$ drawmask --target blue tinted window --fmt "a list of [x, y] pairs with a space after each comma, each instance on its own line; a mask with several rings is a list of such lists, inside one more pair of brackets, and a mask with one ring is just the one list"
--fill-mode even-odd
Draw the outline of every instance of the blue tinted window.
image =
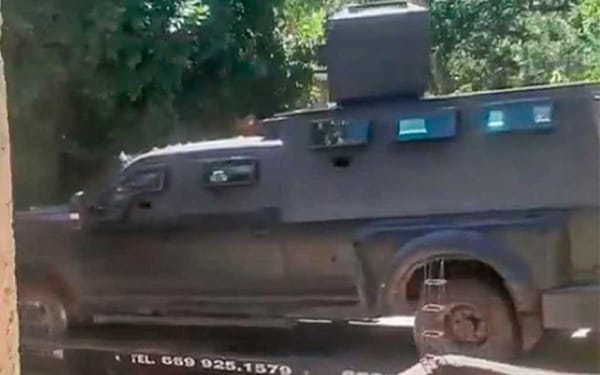
[[484, 121], [485, 129], [489, 132], [497, 132], [529, 130], [545, 130], [553, 127], [553, 103], [549, 100], [527, 100], [525, 101], [517, 101], [497, 103], [490, 104], [485, 107], [485, 117]]
[[368, 143], [369, 139], [370, 124], [368, 121], [346, 120], [320, 120], [312, 123], [311, 128], [310, 141], [312, 146], [316, 148], [323, 148], [349, 146], [363, 145]]
[[500, 129], [505, 127], [506, 125], [504, 118], [504, 111], [500, 110], [491, 110], [488, 115], [488, 120], [487, 124], [488, 128], [493, 129]]
[[430, 114], [424, 114], [417, 116], [411, 116], [398, 119], [396, 139], [400, 141], [413, 141], [439, 139], [449, 138], [455, 136], [456, 132], [456, 111], [452, 108], [440, 110]]
[[426, 124], [426, 120], [423, 118], [410, 118], [404, 119], [399, 121], [399, 136], [426, 135], [428, 132]]

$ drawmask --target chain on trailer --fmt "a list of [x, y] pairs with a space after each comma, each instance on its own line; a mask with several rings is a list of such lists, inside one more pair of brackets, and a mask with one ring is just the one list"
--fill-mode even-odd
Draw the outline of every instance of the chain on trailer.
[[[431, 343], [436, 340], [440, 340], [447, 334], [445, 331], [445, 319], [447, 307], [445, 304], [447, 279], [446, 278], [446, 266], [444, 258], [437, 258], [429, 260], [424, 266], [423, 269], [424, 274], [423, 283], [424, 302], [421, 307], [422, 312], [424, 317], [422, 334], [423, 338], [424, 347], [428, 348], [432, 348]], [[426, 356], [444, 354], [442, 353], [427, 353]]]

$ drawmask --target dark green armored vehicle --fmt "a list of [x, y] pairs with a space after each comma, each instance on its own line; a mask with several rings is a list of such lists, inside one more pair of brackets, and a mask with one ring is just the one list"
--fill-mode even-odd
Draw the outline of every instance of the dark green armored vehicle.
[[[367, 320], [394, 315], [416, 315], [414, 338], [422, 351], [457, 352], [486, 357], [505, 358], [533, 347], [545, 329], [598, 328], [599, 279], [599, 191], [600, 87], [594, 84], [543, 87], [443, 97], [424, 97], [427, 47], [410, 63], [412, 32], [421, 24], [426, 44], [427, 12], [421, 8], [387, 3], [380, 7], [351, 7], [330, 20], [328, 45], [325, 54], [332, 77], [331, 92], [337, 104], [324, 109], [290, 112], [262, 121], [263, 136], [182, 144], [154, 150], [125, 160], [113, 178], [95, 192], [76, 193], [69, 207], [15, 213], [22, 320], [60, 335], [72, 324], [109, 324], [288, 326], [300, 319]], [[374, 44], [398, 39], [406, 41], [404, 52], [397, 54]], [[394, 60], [411, 67], [408, 77], [394, 70]], [[368, 36], [343, 34], [345, 28], [370, 30]], [[359, 41], [364, 53], [347, 46], [350, 41]], [[377, 79], [384, 69], [390, 80]]]

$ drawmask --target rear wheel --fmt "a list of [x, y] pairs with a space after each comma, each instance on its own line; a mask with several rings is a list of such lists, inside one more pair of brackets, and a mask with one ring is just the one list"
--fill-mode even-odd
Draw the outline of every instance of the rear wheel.
[[[520, 343], [517, 326], [511, 303], [501, 289], [474, 279], [449, 279], [442, 297], [442, 310], [438, 312], [431, 312], [423, 311], [423, 307], [429, 302], [425, 300], [425, 293], [421, 291], [413, 331], [416, 344], [421, 354], [460, 354], [476, 357], [499, 360], [508, 359], [518, 354]], [[443, 332], [440, 337], [436, 337], [435, 332]]]

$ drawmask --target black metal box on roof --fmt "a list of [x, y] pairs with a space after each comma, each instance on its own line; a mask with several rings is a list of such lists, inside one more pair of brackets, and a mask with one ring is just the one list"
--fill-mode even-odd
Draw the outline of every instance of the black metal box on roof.
[[394, 1], [374, 3], [360, 6], [350, 6], [329, 18], [326, 35], [326, 44], [323, 50], [323, 58], [328, 70], [330, 97], [332, 101], [340, 102], [365, 98], [398, 95], [418, 97], [424, 93], [428, 80], [430, 47], [429, 38], [429, 18], [428, 9], [403, 2]]

